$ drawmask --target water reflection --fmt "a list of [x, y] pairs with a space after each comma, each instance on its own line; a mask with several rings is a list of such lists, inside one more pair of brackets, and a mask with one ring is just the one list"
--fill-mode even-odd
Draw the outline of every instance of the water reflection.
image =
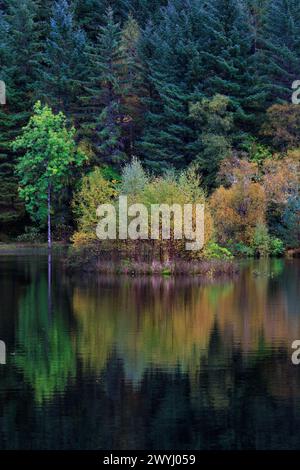
[[99, 373], [105, 366], [113, 351], [123, 360], [127, 377], [135, 382], [141, 380], [147, 368], [152, 367], [169, 370], [175, 367], [193, 377], [199, 371], [203, 358], [207, 357], [212, 336], [217, 331], [224, 343], [225, 357], [232, 355], [232, 351], [238, 348], [246, 359], [252, 355], [267, 354], [275, 348], [288, 348], [295, 337], [300, 337], [300, 317], [297, 313], [298, 285], [297, 287], [298, 273], [293, 269], [293, 277], [288, 278], [288, 266], [285, 273], [285, 285], [282, 285], [281, 276], [284, 262], [277, 260], [273, 262], [264, 262], [245, 268], [238, 280], [203, 285], [197, 280], [186, 279], [168, 280], [158, 278], [150, 279], [120, 281], [116, 279], [94, 284], [75, 286], [73, 293], [73, 311], [78, 323], [78, 349], [84, 365]]
[[[48, 259], [11, 257], [0, 259], [0, 292], [2, 299], [0, 322], [0, 337], [4, 339], [10, 352], [6, 366], [0, 366], [0, 448], [87, 448], [128, 449], [133, 448], [188, 449], [295, 448], [300, 448], [300, 370], [291, 363], [291, 343], [300, 336], [299, 293], [300, 261], [270, 261], [246, 263], [237, 279], [204, 283], [195, 278], [81, 278], [71, 278], [62, 272], [59, 263], [55, 264], [51, 282]], [[60, 432], [54, 431], [59, 422]]]
[[35, 398], [39, 402], [46, 398], [51, 398], [55, 392], [63, 392], [69, 377], [75, 376], [75, 350], [72, 343], [72, 338], [67, 330], [64, 315], [59, 306], [53, 311], [49, 310], [49, 286], [46, 278], [42, 277], [28, 286], [24, 295], [20, 300], [19, 307], [19, 316], [17, 328], [17, 350], [15, 358], [15, 363], [18, 369], [22, 371], [25, 381], [30, 384], [34, 391]]

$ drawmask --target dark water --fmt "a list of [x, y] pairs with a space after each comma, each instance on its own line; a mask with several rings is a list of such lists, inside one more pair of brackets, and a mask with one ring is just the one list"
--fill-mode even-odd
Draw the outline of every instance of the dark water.
[[299, 283], [300, 261], [275, 261], [245, 264], [238, 279], [214, 283], [205, 283], [189, 278], [147, 278], [143, 279], [78, 277], [73, 279], [65, 275], [58, 264], [54, 266], [51, 299], [48, 290], [46, 258], [27, 256], [0, 256], [0, 339], [6, 342], [8, 363], [0, 366], [0, 448], [9, 449], [300, 449], [300, 368], [291, 363], [291, 343], [300, 337]]

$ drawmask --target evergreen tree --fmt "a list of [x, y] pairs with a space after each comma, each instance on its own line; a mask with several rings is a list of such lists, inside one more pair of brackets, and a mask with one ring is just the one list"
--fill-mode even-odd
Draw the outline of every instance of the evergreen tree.
[[290, 198], [284, 212], [282, 219], [282, 223], [279, 229], [279, 234], [282, 238], [287, 246], [293, 248], [299, 247], [300, 241], [300, 199], [299, 194], [298, 196]]
[[131, 0], [75, 0], [75, 8], [76, 18], [79, 24], [86, 32], [89, 38], [94, 42], [96, 41], [99, 30], [99, 26], [104, 26], [106, 19], [106, 13], [109, 8], [113, 9], [116, 21], [123, 23], [127, 19]]
[[299, 79], [300, 49], [300, 4], [298, 0], [271, 0], [266, 11], [265, 27], [261, 39], [261, 44], [259, 60], [261, 73], [265, 88], [268, 93], [268, 105], [273, 104], [277, 101], [290, 101], [291, 97], [291, 88], [293, 81]]
[[6, 38], [8, 29], [8, 24], [5, 18], [4, 10], [2, 4], [0, 7], [0, 38], [2, 47], [0, 49], [0, 60], [1, 70], [4, 65], [5, 63]]
[[144, 27], [149, 21], [154, 22], [158, 19], [159, 15], [160, 8], [167, 5], [168, 0], [129, 0], [129, 9], [132, 14], [139, 24]]
[[210, 100], [206, 98], [201, 101], [196, 103], [191, 106], [191, 117], [196, 123], [198, 130], [198, 153], [196, 160], [205, 186], [209, 189], [216, 187], [216, 179], [220, 164], [223, 159], [231, 155], [231, 134], [233, 126], [233, 113], [228, 111], [229, 98], [221, 95], [216, 95]]
[[20, 3], [18, 0], [9, 0], [4, 3], [4, 14], [0, 25], [2, 38], [0, 55], [2, 64], [1, 73], [1, 79], [6, 82], [7, 104], [0, 107], [0, 229], [9, 232], [24, 216], [23, 205], [19, 202], [17, 187], [18, 187], [14, 171], [17, 155], [11, 150], [11, 143], [27, 120], [29, 116], [32, 103], [33, 85], [36, 79], [37, 67], [38, 39], [39, 41], [34, 2], [30, 0], [25, 0]]
[[36, 15], [37, 19], [35, 20], [39, 23], [40, 39], [41, 47], [43, 50], [45, 42], [49, 36], [50, 28], [50, 23], [49, 19], [51, 18], [52, 14], [54, 0], [34, 0], [36, 7]]
[[121, 84], [122, 106], [124, 114], [123, 125], [124, 142], [126, 153], [131, 156], [135, 154], [135, 144], [138, 136], [140, 135], [143, 124], [144, 107], [142, 101], [145, 92], [143, 80], [143, 70], [139, 55], [139, 43], [141, 32], [140, 28], [136, 20], [130, 15], [122, 30], [121, 36], [120, 47], [122, 57], [121, 78]]
[[229, 97], [233, 113], [235, 125], [235, 145], [240, 146], [247, 138], [247, 134], [257, 133], [260, 126], [259, 116], [262, 110], [265, 99], [265, 94], [262, 90], [257, 70], [257, 62], [256, 49], [257, 33], [251, 24], [251, 14], [244, 0], [212, 0], [209, 4], [208, 12], [211, 19], [212, 29], [210, 35], [210, 45], [203, 54], [207, 62], [207, 73], [203, 81], [203, 90], [205, 95], [212, 96], [216, 94], [221, 94]]
[[120, 47], [121, 41], [121, 33], [120, 24], [114, 21], [113, 11], [110, 7], [106, 12], [104, 25], [100, 27], [96, 42], [90, 46], [88, 54], [90, 63], [86, 88], [86, 94], [83, 98], [84, 111], [82, 115], [83, 123], [83, 132], [86, 138], [92, 142], [92, 149], [97, 161], [103, 163], [108, 163], [119, 164], [124, 160], [122, 130], [123, 116], [121, 110], [121, 78], [122, 56]]
[[253, 52], [256, 53], [259, 47], [260, 40], [264, 30], [266, 15], [266, 13], [270, 0], [246, 0], [245, 5], [247, 9], [248, 22], [248, 26], [251, 32], [253, 40]]
[[184, 166], [194, 159], [198, 151], [194, 141], [195, 131], [189, 119], [189, 104], [205, 97], [212, 98], [216, 93], [229, 97], [229, 106], [233, 116], [235, 127], [233, 142], [236, 146], [241, 146], [248, 138], [248, 134], [257, 132], [259, 128], [259, 116], [266, 94], [261, 91], [258, 76], [256, 72], [256, 57], [253, 45], [254, 41], [245, 4], [240, 0], [214, 0], [210, 2], [195, 0], [172, 0], [161, 12], [161, 19], [158, 25], [146, 27], [142, 45], [143, 58], [148, 68], [147, 80], [151, 83], [149, 110], [146, 116], [146, 128], [141, 144], [141, 150], [149, 166], [160, 168], [169, 164]]
[[86, 40], [84, 32], [78, 28], [74, 22], [73, 12], [71, 7], [67, 0], [57, 0], [54, 4], [52, 10], [52, 16], [50, 20], [50, 26], [49, 37], [46, 41], [46, 45], [45, 50], [42, 55], [42, 69], [41, 78], [37, 85], [37, 97], [41, 98], [52, 106], [55, 111], [63, 111], [69, 118], [78, 112], [79, 98], [82, 92], [82, 87], [83, 81], [87, 72], [86, 67], [85, 54]]
[[204, 75], [204, 64], [201, 58], [201, 52], [208, 31], [209, 19], [201, 2], [194, 0], [173, 0], [161, 12], [162, 18], [159, 24], [154, 26], [150, 24], [145, 29], [141, 43], [142, 56], [147, 76], [149, 98], [146, 103], [148, 108], [145, 125], [145, 130], [140, 143], [140, 150], [147, 165], [157, 171], [165, 169], [171, 165], [181, 168], [190, 162], [195, 155], [191, 146], [194, 139], [194, 129], [189, 118], [189, 103], [200, 96], [198, 92], [199, 83]]

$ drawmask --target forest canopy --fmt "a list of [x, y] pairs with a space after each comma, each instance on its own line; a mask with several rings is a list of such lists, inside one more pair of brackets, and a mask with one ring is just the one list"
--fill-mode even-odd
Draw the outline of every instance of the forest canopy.
[[181, 173], [196, 167], [198, 181], [209, 205], [209, 216], [213, 218], [212, 240], [244, 253], [260, 253], [283, 250], [279, 242], [286, 247], [299, 247], [299, 205], [300, 105], [292, 104], [293, 83], [300, 78], [300, 6], [298, 0], [77, 0], [0, 0], [0, 79], [6, 83], [6, 104], [0, 108], [0, 242], [19, 236], [24, 240], [45, 230], [44, 224], [30, 218], [19, 168], [26, 168], [24, 147], [14, 144], [24, 138], [24, 130], [35, 112], [37, 102], [62, 118], [72, 135], [72, 151], [84, 155], [85, 164], [71, 173], [56, 193], [53, 203], [53, 216], [58, 240], [75, 232], [76, 239], [84, 224], [78, 215], [82, 207], [73, 208], [79, 193], [91, 185], [102, 184], [102, 194], [118, 191], [124, 183], [122, 177], [136, 159], [150, 179], [149, 185], [163, 183], [166, 173], [176, 172], [173, 182], [175, 186]]

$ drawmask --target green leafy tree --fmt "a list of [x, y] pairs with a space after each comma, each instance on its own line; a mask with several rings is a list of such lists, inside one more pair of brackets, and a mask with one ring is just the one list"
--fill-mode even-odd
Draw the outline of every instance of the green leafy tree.
[[270, 238], [267, 226], [264, 224], [260, 223], [256, 226], [252, 241], [251, 246], [254, 250], [255, 254], [261, 257], [265, 257], [269, 255], [270, 251]]
[[62, 189], [73, 169], [82, 165], [87, 157], [77, 149], [74, 139], [75, 129], [68, 130], [66, 126], [66, 119], [63, 113], [54, 114], [49, 106], [43, 106], [38, 101], [34, 107], [34, 114], [24, 128], [22, 133], [13, 144], [13, 149], [25, 151], [17, 166], [20, 188], [20, 196], [25, 202], [26, 207], [31, 217], [41, 225], [48, 224], [48, 245], [51, 249], [52, 238], [51, 219], [54, 198]]

